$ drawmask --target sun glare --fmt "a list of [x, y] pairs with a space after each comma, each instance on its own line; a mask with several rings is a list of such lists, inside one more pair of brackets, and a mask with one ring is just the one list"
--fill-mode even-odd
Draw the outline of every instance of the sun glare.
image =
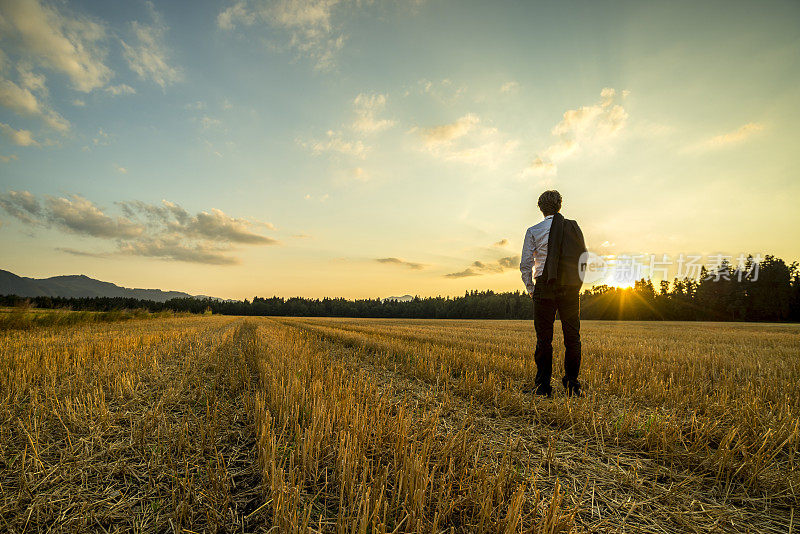
[[632, 281], [612, 281], [607, 283], [608, 286], [620, 289], [624, 289], [633, 288], [634, 286], [634, 282]]

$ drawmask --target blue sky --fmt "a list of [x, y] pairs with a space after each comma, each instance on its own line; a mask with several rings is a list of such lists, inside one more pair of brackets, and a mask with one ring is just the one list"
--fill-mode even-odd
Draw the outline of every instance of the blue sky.
[[306, 0], [209, 2], [50, 2], [27, 0], [0, 3], [0, 245], [4, 268], [28, 277], [80, 273], [134, 287], [157, 287], [238, 298], [262, 294], [363, 297], [395, 294], [456, 295], [467, 289], [521, 290], [517, 261], [525, 228], [541, 220], [535, 202], [542, 189], [556, 188], [564, 195], [564, 214], [581, 222], [590, 248], [601, 253], [774, 253], [788, 260], [800, 259], [796, 150], [800, 94], [800, 6], [793, 2], [536, 3], [530, 2], [359, 2]]

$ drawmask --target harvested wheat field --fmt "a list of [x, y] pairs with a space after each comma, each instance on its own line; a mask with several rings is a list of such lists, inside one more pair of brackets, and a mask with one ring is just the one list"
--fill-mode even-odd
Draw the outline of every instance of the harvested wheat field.
[[534, 399], [520, 390], [532, 380], [533, 330], [532, 322], [268, 318], [194, 316], [37, 327], [0, 331], [0, 531], [17, 532], [606, 532], [788, 532], [796, 529], [800, 474], [797, 454], [800, 443], [800, 325], [583, 322], [583, 377], [587, 398]]

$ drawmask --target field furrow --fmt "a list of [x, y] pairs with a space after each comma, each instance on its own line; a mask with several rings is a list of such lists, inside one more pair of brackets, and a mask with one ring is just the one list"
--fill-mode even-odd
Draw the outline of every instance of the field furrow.
[[[796, 475], [788, 465], [771, 465], [757, 474], [762, 479], [738, 477], [743, 471], [742, 459], [733, 455], [725, 457], [707, 445], [704, 449], [693, 443], [693, 450], [677, 441], [673, 449], [667, 448], [663, 440], [654, 443], [638, 436], [643, 433], [641, 428], [610, 428], [601, 418], [613, 420], [623, 414], [630, 419], [637, 417], [635, 405], [625, 406], [618, 398], [602, 399], [597, 397], [562, 406], [549, 402], [528, 406], [527, 412], [515, 381], [502, 378], [515, 365], [504, 362], [494, 366], [476, 352], [448, 357], [449, 345], [438, 348], [430, 342], [416, 343], [407, 338], [400, 341], [385, 332], [363, 336], [351, 326], [345, 329], [328, 328], [319, 321], [289, 320], [287, 324], [293, 324], [349, 350], [372, 354], [370, 358], [382, 368], [423, 380], [432, 387], [439, 387], [462, 396], [474, 397], [503, 419], [515, 418], [520, 420], [521, 428], [555, 428], [560, 435], [579, 436], [577, 446], [603, 451], [598, 457], [627, 455], [633, 458], [634, 472], [642, 473], [641, 461], [654, 463], [657, 468], [650, 480], [666, 480], [674, 485], [691, 487], [697, 494], [684, 502], [710, 510], [709, 517], [725, 518], [734, 530], [752, 528], [756, 522], [764, 528], [780, 531], [787, 529], [795, 499], [793, 481], [784, 479], [782, 487], [766, 486], [768, 479]], [[472, 367], [465, 364], [464, 359], [474, 358]], [[694, 441], [703, 435], [695, 430]], [[599, 454], [590, 452], [586, 457], [593, 458]], [[495, 385], [492, 389], [486, 390], [486, 383]], [[771, 450], [772, 460], [779, 455]], [[585, 465], [588, 460], [584, 458], [580, 461]], [[686, 497], [687, 491], [678, 493]]]
[[3, 334], [0, 362], [11, 387], [5, 390], [0, 408], [0, 513], [5, 531], [115, 531], [164, 532], [189, 528], [211, 531], [228, 531], [233, 525], [246, 526], [245, 516], [261, 502], [252, 420], [245, 409], [250, 377], [239, 356], [231, 318], [139, 322]]
[[530, 532], [792, 532], [800, 478], [797, 463], [800, 385], [800, 327], [762, 325], [585, 323], [583, 378], [589, 395], [582, 399], [567, 399], [559, 389], [553, 399], [534, 398], [522, 391], [534, 376], [532, 323], [519, 321], [420, 321], [196, 316], [132, 318], [124, 323], [69, 323], [0, 331], [0, 530], [11, 532], [291, 532], [295, 533]]

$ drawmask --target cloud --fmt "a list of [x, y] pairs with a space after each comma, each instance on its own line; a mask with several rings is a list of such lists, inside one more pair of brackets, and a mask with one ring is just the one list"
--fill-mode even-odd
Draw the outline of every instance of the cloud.
[[527, 169], [528, 173], [540, 176], [555, 176], [557, 172], [557, 165], [552, 161], [542, 159], [542, 157], [536, 156]]
[[16, 130], [8, 125], [0, 122], [0, 132], [13, 143], [19, 146], [39, 146], [39, 143], [33, 138], [32, 133], [28, 130]]
[[10, 109], [20, 115], [40, 115], [42, 112], [38, 100], [29, 89], [20, 87], [11, 80], [4, 79], [0, 79], [0, 104]]
[[422, 150], [427, 152], [446, 161], [454, 161], [468, 164], [494, 167], [515, 151], [519, 144], [517, 140], [505, 138], [495, 127], [482, 126], [479, 117], [473, 114], [469, 113], [450, 123], [429, 128], [412, 128], [411, 132], [418, 132], [422, 140]]
[[509, 244], [509, 240], [506, 238], [504, 238], [498, 241], [493, 244], [494, 247], [504, 247], [508, 245]]
[[462, 271], [450, 273], [443, 275], [447, 278], [461, 278], [473, 276], [478, 276], [482, 274], [482, 273], [474, 271], [472, 268], [468, 268]]
[[128, 172], [127, 168], [117, 165], [115, 167], [116, 171], [122, 174], [127, 174]]
[[22, 54], [44, 67], [68, 76], [75, 89], [82, 92], [88, 92], [105, 85], [114, 73], [104, 63], [105, 53], [100, 44], [106, 37], [106, 31], [103, 25], [85, 17], [71, 16], [59, 11], [54, 5], [44, 5], [37, 0], [2, 2], [2, 32]]
[[161, 205], [148, 204], [140, 201], [128, 201], [119, 203], [125, 213], [132, 218], [143, 216], [145, 221], [152, 226], [161, 227], [165, 230], [182, 236], [224, 243], [252, 244], [259, 245], [277, 244], [277, 240], [253, 232], [252, 227], [257, 225], [269, 228], [275, 228], [270, 223], [254, 222], [244, 219], [231, 217], [218, 209], [211, 209], [210, 212], [203, 211], [193, 215], [177, 204], [163, 199]]
[[198, 244], [191, 246], [186, 245], [176, 238], [149, 238], [141, 240], [122, 244], [119, 249], [119, 253], [138, 256], [153, 257], [170, 260], [186, 262], [219, 265], [232, 265], [240, 263], [238, 259], [224, 254], [228, 249], [210, 246], [206, 244]]
[[410, 269], [415, 270], [419, 270], [424, 269], [424, 265], [419, 263], [411, 262], [399, 258], [393, 257], [388, 257], [384, 258], [376, 258], [375, 261], [379, 263], [386, 264], [391, 264], [404, 266]]
[[217, 24], [220, 29], [231, 31], [240, 26], [252, 26], [258, 24], [264, 24], [281, 33], [289, 49], [299, 56], [311, 59], [318, 70], [328, 70], [334, 66], [337, 54], [342, 49], [346, 36], [332, 24], [332, 10], [342, 2], [335, 0], [238, 0], [232, 5], [220, 12], [217, 18]]
[[114, 136], [107, 133], [102, 128], [98, 128], [98, 132], [96, 137], [92, 138], [92, 144], [95, 146], [106, 146], [110, 144], [113, 140]]
[[732, 131], [709, 138], [686, 148], [689, 152], [705, 152], [720, 149], [741, 143], [758, 133], [764, 130], [765, 126], [759, 123], [747, 123]]
[[40, 224], [39, 218], [42, 211], [41, 205], [34, 195], [27, 191], [10, 191], [0, 196], [0, 205], [8, 214], [13, 216], [27, 224], [33, 225]]
[[523, 171], [523, 175], [554, 176], [557, 172], [559, 162], [573, 155], [586, 145], [603, 145], [615, 137], [626, 125], [628, 114], [620, 102], [630, 93], [623, 90], [619, 96], [613, 88], [604, 88], [601, 92], [599, 103], [565, 111], [561, 121], [552, 128], [551, 134], [556, 138], [554, 142], [536, 155], [529, 166]]
[[[33, 226], [58, 228], [69, 233], [110, 240], [116, 244], [117, 253], [160, 258], [170, 260], [223, 265], [238, 263], [238, 259], [230, 255], [234, 245], [277, 245], [277, 240], [254, 232], [253, 228], [259, 226], [273, 228], [271, 224], [231, 217], [218, 209], [200, 212], [193, 215], [177, 204], [165, 200], [160, 204], [150, 204], [139, 201], [117, 202], [122, 212], [121, 216], [110, 215], [90, 201], [78, 195], [60, 198], [46, 197], [43, 203], [28, 191], [10, 191], [0, 196], [0, 207], [23, 223]], [[78, 253], [70, 249], [63, 252]]]
[[457, 102], [466, 91], [465, 86], [455, 86], [450, 79], [443, 79], [439, 81], [432, 81], [425, 79], [420, 79], [415, 86], [405, 89], [404, 96], [409, 96], [413, 93], [423, 95], [427, 95], [444, 104], [451, 105]]
[[360, 93], [353, 102], [356, 118], [353, 124], [353, 129], [362, 133], [374, 133], [382, 131], [391, 127], [395, 124], [395, 120], [383, 119], [378, 119], [377, 115], [382, 112], [385, 107], [387, 98], [385, 94], [368, 94]]
[[445, 274], [444, 277], [449, 278], [461, 278], [473, 276], [479, 276], [485, 274], [492, 274], [501, 273], [507, 270], [519, 267], [520, 256], [507, 256], [499, 259], [493, 262], [487, 263], [476, 260], [468, 267], [461, 271]]
[[124, 95], [129, 95], [136, 94], [136, 90], [129, 85], [125, 84], [118, 84], [106, 88], [105, 91], [115, 96]]
[[98, 207], [90, 201], [78, 195], [72, 195], [68, 198], [62, 197], [58, 198], [46, 197], [46, 218], [49, 222], [70, 232], [82, 235], [104, 238], [117, 238], [124, 239], [138, 237], [144, 233], [144, 227], [124, 217], [111, 217], [107, 215]]
[[500, 90], [501, 93], [512, 93], [518, 91], [519, 87], [519, 83], [515, 81], [510, 81], [501, 85]]
[[199, 119], [202, 129], [206, 130], [220, 126], [222, 124], [220, 120], [208, 116], [204, 116]]
[[7, 156], [5, 155], [0, 155], [0, 160], [4, 163], [8, 163], [12, 161], [17, 159], [17, 155], [12, 154]]
[[365, 182], [369, 181], [371, 178], [368, 172], [364, 170], [364, 169], [360, 167], [356, 167], [350, 172], [350, 176], [354, 181]]
[[342, 136], [340, 132], [330, 130], [326, 132], [327, 139], [315, 141], [308, 143], [297, 140], [300, 145], [311, 149], [314, 154], [317, 155], [327, 152], [337, 152], [342, 154], [364, 159], [369, 149], [361, 140], [345, 140]]
[[476, 126], [480, 121], [478, 117], [473, 114], [468, 114], [451, 123], [421, 130], [421, 134], [425, 141], [426, 145], [431, 148], [435, 148], [449, 143], [464, 136]]
[[26, 87], [21, 87], [14, 82], [0, 75], [0, 104], [21, 116], [33, 116], [38, 117], [55, 131], [64, 132], [70, 129], [70, 124], [66, 119], [43, 103]]
[[169, 64], [169, 54], [163, 39], [168, 29], [161, 16], [155, 9], [151, 2], [146, 2], [152, 19], [152, 24], [148, 25], [135, 21], [131, 22], [131, 31], [133, 35], [132, 45], [121, 39], [123, 54], [130, 68], [143, 79], [149, 79], [163, 88], [182, 79], [182, 72]]
[[197, 111], [204, 110], [207, 108], [207, 104], [203, 101], [194, 101], [196, 102], [191, 102], [184, 105], [184, 109]]
[[254, 233], [249, 228], [253, 225], [249, 221], [230, 217], [218, 209], [213, 209], [209, 212], [201, 212], [189, 220], [185, 226], [187, 235], [225, 242], [249, 244], [276, 244], [277, 240]]
[[79, 250], [67, 247], [58, 247], [54, 250], [68, 254], [76, 256], [84, 257], [101, 258], [107, 258], [111, 255], [102, 252], [98, 253], [86, 251]]
[[[364, 160], [370, 148], [363, 140], [365, 135], [377, 133], [393, 126], [396, 121], [377, 117], [385, 108], [387, 96], [383, 94], [372, 94], [360, 93], [352, 102], [354, 110], [355, 119], [349, 126], [352, 138], [345, 138], [341, 131], [331, 129], [326, 132], [326, 138], [321, 140], [313, 140], [309, 142], [297, 139], [297, 143], [304, 147], [310, 149], [316, 156], [328, 151], [358, 158]], [[347, 175], [341, 177], [341, 181], [368, 181], [370, 177], [363, 168], [357, 167]]]

